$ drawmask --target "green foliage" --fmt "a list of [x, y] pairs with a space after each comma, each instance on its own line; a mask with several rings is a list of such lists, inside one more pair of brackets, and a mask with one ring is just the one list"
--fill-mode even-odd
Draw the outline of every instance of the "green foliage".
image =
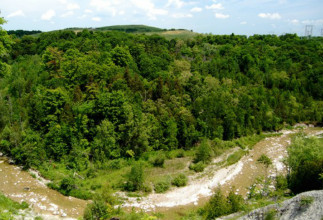
[[238, 162], [246, 153], [246, 151], [239, 149], [239, 150], [230, 155], [229, 156], [227, 159], [227, 165], [231, 165]]
[[229, 195], [226, 197], [223, 195], [220, 188], [218, 188], [214, 193], [210, 199], [208, 203], [207, 203], [202, 211], [202, 215], [204, 215], [206, 219], [214, 219], [217, 217], [229, 214], [240, 211], [244, 209], [244, 201], [242, 196], [240, 195], [236, 195], [234, 191], [234, 189], [230, 191]]
[[14, 219], [13, 216], [17, 214], [21, 210], [27, 209], [28, 208], [28, 204], [25, 202], [19, 203], [12, 200], [8, 198], [1, 193], [0, 194], [0, 219], [6, 220], [10, 220]]
[[[260, 139], [265, 137], [261, 131], [276, 131], [286, 124], [294, 124], [300, 121], [322, 123], [323, 116], [322, 63], [322, 38], [303, 39], [295, 35], [271, 36], [237, 36], [197, 35], [191, 31], [177, 30], [162, 32], [156, 28], [136, 26], [109, 27], [126, 32], [154, 31], [159, 34], [128, 34], [115, 31], [85, 30], [74, 29], [44, 33], [13, 39], [0, 27], [0, 150], [26, 168], [31, 167], [41, 170], [44, 175], [53, 179], [53, 187], [67, 194], [89, 199], [92, 191], [100, 191], [105, 183], [104, 176], [112, 183], [111, 187], [120, 189], [122, 185], [129, 190], [141, 190], [143, 185], [141, 170], [134, 171], [126, 177], [126, 185], [121, 180], [135, 160], [139, 160], [152, 152], [163, 151], [168, 158], [187, 156], [197, 148], [194, 163], [189, 168], [201, 172], [214, 155], [218, 155], [225, 149], [239, 145], [242, 149], [250, 148]], [[320, 144], [302, 153], [295, 151], [295, 155], [308, 155], [291, 157], [290, 161], [291, 173], [287, 180], [295, 192], [302, 191], [304, 187], [317, 188], [322, 186], [322, 180], [317, 176], [322, 173], [322, 159], [317, 149]], [[168, 166], [163, 157], [157, 157], [150, 162], [156, 166]], [[229, 157], [228, 164], [233, 163], [241, 158], [243, 150]], [[180, 149], [190, 150], [184, 153], [172, 154]], [[75, 180], [68, 179], [76, 173]], [[0, 26], [5, 22], [1, 17]]]
[[154, 184], [154, 189], [156, 193], [163, 193], [167, 191], [170, 187], [171, 185], [170, 181], [166, 180], [164, 180], [159, 182], [158, 182]]
[[288, 187], [288, 182], [286, 177], [282, 175], [278, 175], [277, 177], [276, 175], [276, 182], [275, 187], [277, 191], [283, 191], [287, 189]]
[[307, 208], [314, 202], [314, 198], [309, 196], [303, 196], [302, 198], [301, 196], [300, 203], [300, 208]]
[[196, 172], [201, 172], [205, 169], [206, 165], [205, 163], [204, 165], [204, 163], [200, 161], [201, 162], [196, 163], [192, 163], [189, 165], [189, 169], [192, 170], [194, 170]]
[[93, 202], [88, 204], [84, 212], [83, 219], [86, 220], [97, 220], [108, 219], [114, 212], [113, 207], [110, 205], [104, 202], [104, 200], [97, 198], [93, 201]]
[[276, 219], [277, 211], [274, 209], [269, 210], [266, 214], [265, 212], [265, 215], [264, 220], [275, 220]]
[[180, 174], [176, 176], [171, 182], [172, 185], [179, 187], [185, 186], [187, 184], [188, 180], [187, 176], [184, 174]]
[[144, 171], [143, 164], [140, 162], [139, 162], [132, 166], [131, 170], [128, 174], [127, 177], [127, 181], [125, 185], [125, 190], [130, 191], [134, 191], [141, 190], [143, 186], [144, 180]]
[[162, 152], [158, 152], [157, 154], [150, 159], [150, 163], [155, 167], [164, 167], [164, 163], [166, 158], [164, 153]]
[[262, 154], [257, 160], [258, 162], [263, 164], [268, 168], [272, 163], [271, 159], [267, 156], [264, 154]]
[[223, 195], [220, 189], [217, 189], [212, 196], [207, 204], [204, 209], [204, 214], [207, 220], [208, 219], [214, 219], [217, 217], [228, 214], [229, 212], [229, 208], [226, 197]]
[[295, 193], [317, 189], [323, 189], [323, 182], [320, 177], [320, 175], [323, 171], [323, 140], [315, 137], [305, 137], [302, 135], [298, 135], [293, 138], [291, 146], [288, 149], [288, 156], [287, 163], [291, 170], [290, 174], [288, 176], [288, 184], [290, 189]]
[[210, 162], [213, 154], [210, 144], [210, 142], [208, 140], [204, 139], [201, 143], [197, 149], [195, 157], [193, 161], [195, 163], [201, 162], [206, 163]]

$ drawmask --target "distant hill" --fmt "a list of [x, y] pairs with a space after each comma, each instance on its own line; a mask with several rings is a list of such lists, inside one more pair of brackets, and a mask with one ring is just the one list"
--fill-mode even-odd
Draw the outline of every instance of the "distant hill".
[[10, 30], [6, 32], [10, 35], [15, 35], [20, 38], [24, 36], [25, 35], [33, 35], [37, 34], [42, 33], [42, 31], [36, 30], [31, 31], [23, 30]]
[[130, 33], [138, 33], [155, 32], [159, 32], [166, 31], [166, 29], [162, 29], [160, 28], [143, 25], [116, 25], [112, 26], [107, 26], [103, 27], [95, 28], [95, 30], [102, 31], [120, 31]]
[[[164, 29], [156, 27], [149, 26], [143, 25], [115, 25], [113, 26], [107, 26], [95, 28], [85, 28], [75, 27], [67, 28], [62, 30], [48, 31], [50, 32], [54, 32], [67, 30], [77, 32], [75, 33], [80, 32], [84, 30], [97, 31], [118, 31], [127, 33], [138, 34], [145, 34], [149, 35], [156, 34], [164, 37], [169, 40], [177, 38], [180, 39], [187, 39], [192, 38], [197, 35], [199, 34], [191, 30], [181, 29]], [[31, 35], [37, 37], [40, 35], [41, 31], [31, 31], [18, 30], [14, 31], [8, 31], [9, 34], [14, 34], [18, 37], [22, 37], [24, 35]]]

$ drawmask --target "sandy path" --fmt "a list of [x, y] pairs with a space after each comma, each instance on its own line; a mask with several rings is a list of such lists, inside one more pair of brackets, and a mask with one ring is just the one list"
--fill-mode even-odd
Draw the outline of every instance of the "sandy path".
[[[86, 201], [78, 199], [71, 197], [67, 197], [54, 190], [50, 189], [46, 186], [46, 180], [37, 178], [33, 178], [28, 172], [20, 170], [21, 168], [13, 165], [9, 165], [6, 158], [0, 158], [0, 191], [10, 198], [16, 201], [20, 202], [24, 201], [30, 204], [30, 207], [39, 215], [43, 216], [44, 219], [71, 219], [79, 217], [83, 215], [83, 211], [87, 203]], [[36, 172], [33, 174], [37, 176]]]
[[[290, 134], [298, 132], [298, 130], [283, 130], [281, 136], [271, 137], [261, 141], [254, 146], [253, 149], [238, 162], [230, 166], [224, 167], [218, 167], [214, 165], [209, 166], [202, 174], [195, 175], [189, 182], [187, 186], [179, 188], [175, 188], [163, 194], [152, 193], [146, 197], [139, 198], [126, 198], [128, 199], [123, 205], [123, 207], [134, 207], [142, 209], [146, 211], [156, 211], [178, 206], [193, 205], [191, 204], [198, 205], [200, 201], [212, 195], [213, 189], [220, 185], [222, 189], [227, 192], [234, 186], [237, 191], [242, 195], [246, 195], [248, 191], [248, 187], [252, 185], [257, 177], [266, 175], [269, 176], [276, 176], [277, 174], [286, 172], [286, 167], [282, 161], [287, 155], [287, 147], [291, 142]], [[273, 164], [267, 170], [263, 164], [258, 163], [257, 159], [263, 154], [267, 155], [272, 160]], [[306, 133], [318, 135], [318, 134], [322, 133], [322, 130], [305, 129]], [[212, 164], [221, 161], [227, 157], [227, 155], [225, 155], [220, 158], [215, 159]]]

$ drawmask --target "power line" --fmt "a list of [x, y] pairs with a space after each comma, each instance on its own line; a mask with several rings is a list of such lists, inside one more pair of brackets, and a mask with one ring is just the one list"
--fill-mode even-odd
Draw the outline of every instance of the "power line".
[[307, 37], [311, 37], [313, 33], [313, 25], [306, 25], [305, 28], [305, 36]]

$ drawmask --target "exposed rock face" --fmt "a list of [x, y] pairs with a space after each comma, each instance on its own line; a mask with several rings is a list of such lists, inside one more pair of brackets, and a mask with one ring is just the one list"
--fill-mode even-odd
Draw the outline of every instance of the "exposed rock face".
[[323, 189], [318, 191], [311, 191], [299, 194], [291, 199], [285, 201], [280, 204], [276, 204], [267, 206], [263, 208], [257, 209], [244, 216], [239, 218], [243, 220], [260, 220], [264, 219], [270, 215], [274, 217], [275, 215], [275, 219], [286, 220], [319, 220], [323, 219]]

